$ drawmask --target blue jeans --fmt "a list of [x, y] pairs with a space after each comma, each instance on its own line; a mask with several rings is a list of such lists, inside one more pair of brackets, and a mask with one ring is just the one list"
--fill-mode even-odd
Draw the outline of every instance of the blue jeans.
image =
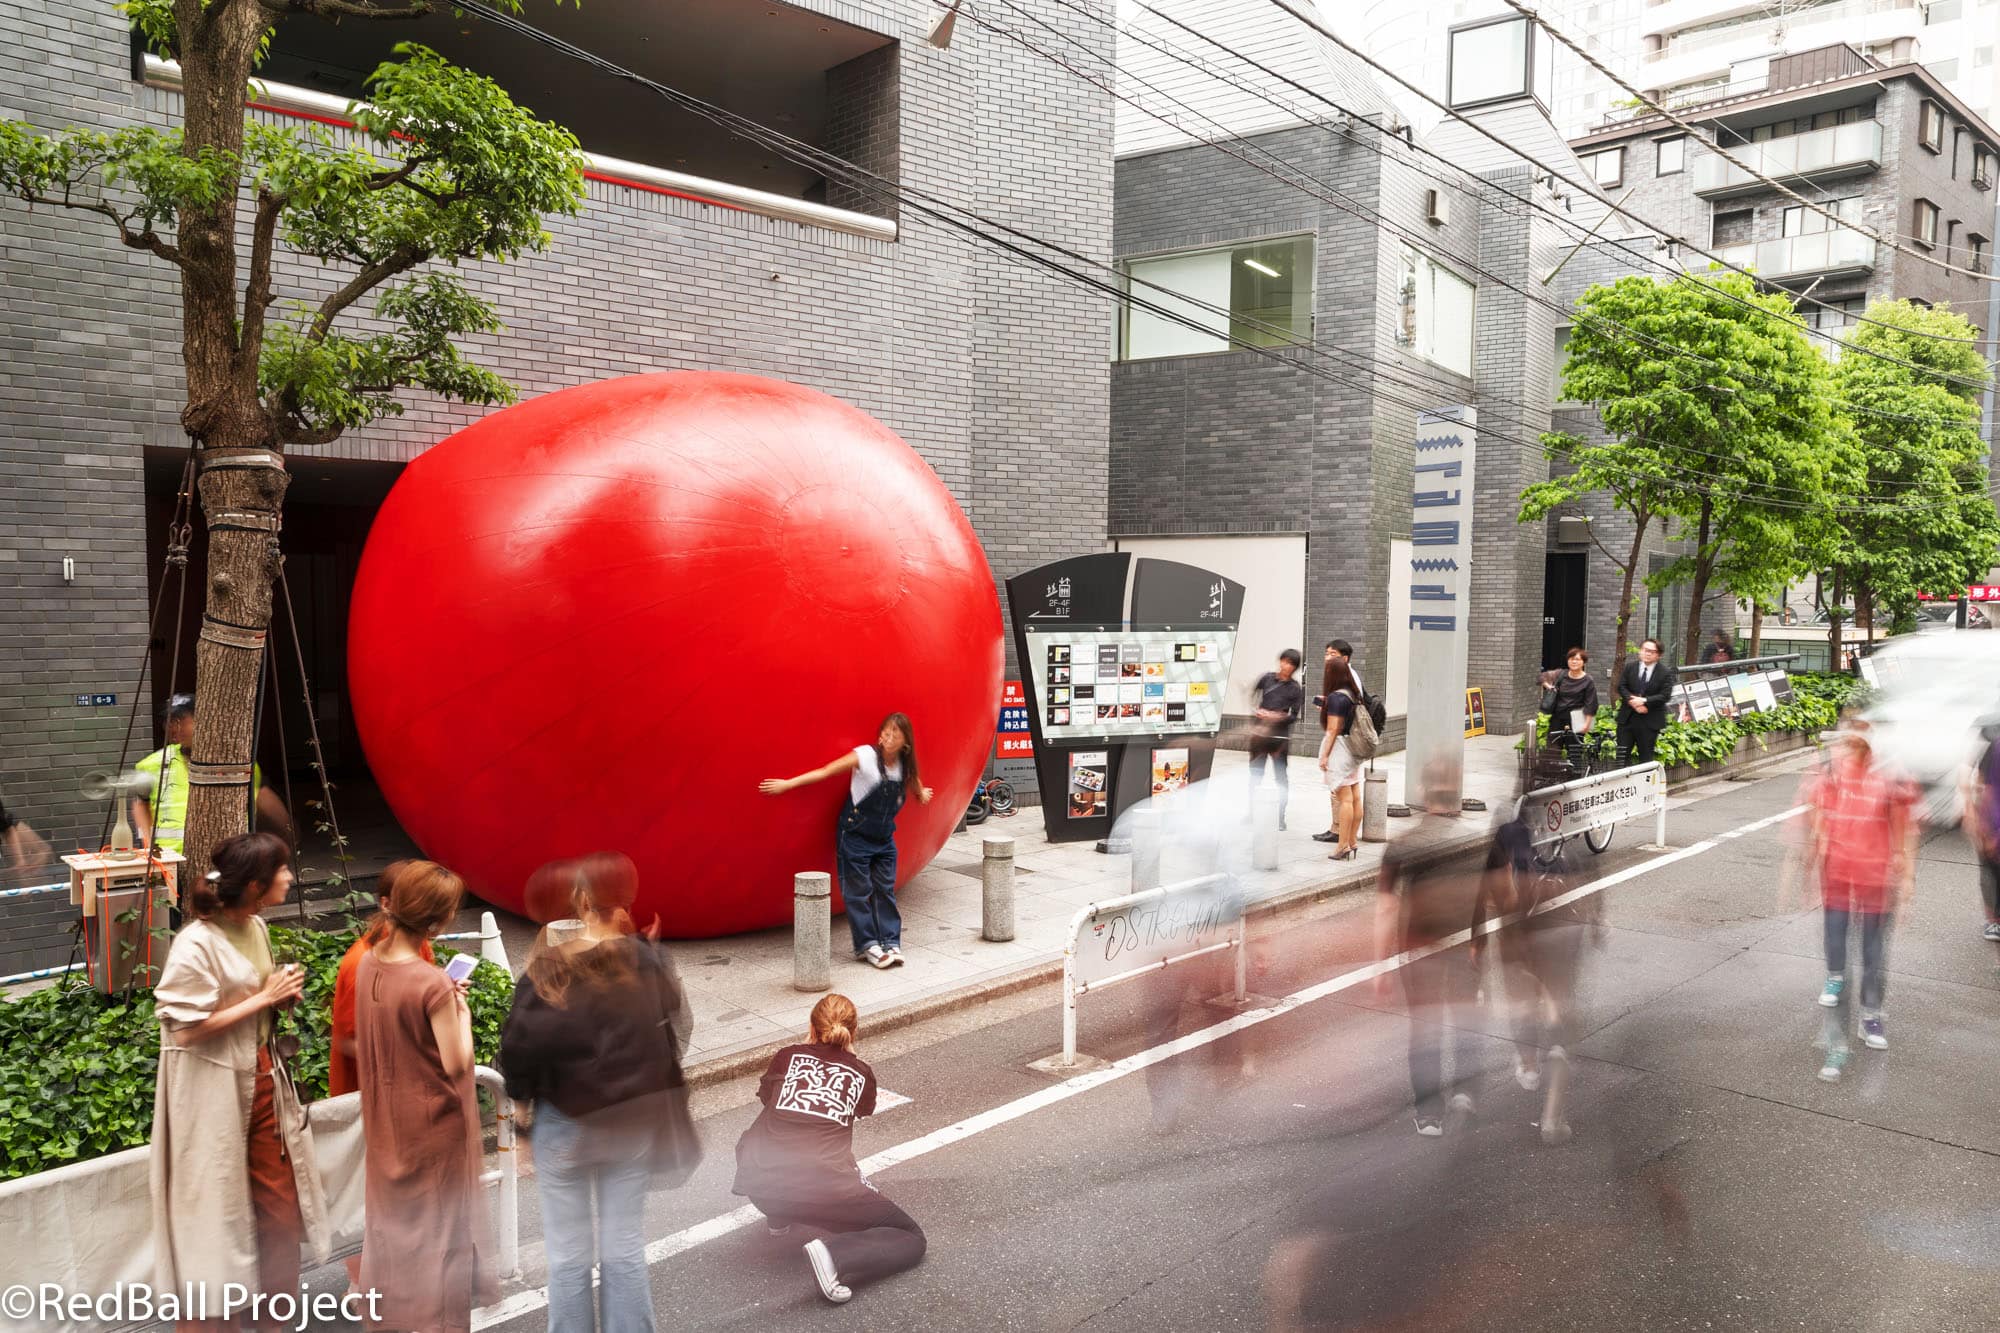
[[[1862, 975], [1859, 1000], [1864, 1017], [1881, 1013], [1886, 985], [1886, 937], [1891, 918], [1889, 913], [1855, 912], [1828, 907], [1824, 909], [1824, 950], [1828, 974], [1845, 974], [1848, 970], [1850, 918], [1858, 918], [1862, 960]], [[1844, 987], [1838, 1011], [1845, 1018], [1849, 990]]]
[[[601, 1130], [564, 1115], [551, 1101], [537, 1102], [532, 1138], [549, 1271], [548, 1333], [654, 1333], [655, 1327], [645, 1256], [644, 1208], [649, 1181], [650, 1135], [628, 1129]], [[592, 1262], [598, 1270], [600, 1292], [592, 1292]]]
[[837, 839], [837, 860], [839, 879], [855, 954], [862, 954], [871, 942], [885, 949], [900, 948], [901, 921], [894, 894], [898, 858], [893, 839], [878, 843], [842, 833]]

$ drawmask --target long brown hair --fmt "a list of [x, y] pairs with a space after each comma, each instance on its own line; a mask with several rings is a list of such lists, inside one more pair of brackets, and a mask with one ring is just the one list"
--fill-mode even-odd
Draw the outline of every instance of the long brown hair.
[[858, 1012], [852, 1000], [840, 993], [828, 993], [814, 1006], [809, 1018], [808, 1043], [834, 1045], [851, 1053], [858, 1034]]
[[[638, 982], [635, 956], [629, 948], [604, 946], [613, 941], [579, 940], [559, 945], [550, 944], [545, 926], [525, 971], [538, 993], [550, 1006], [567, 1007], [573, 988], [581, 986], [594, 993], [629, 994]], [[545, 867], [536, 877], [549, 876], [554, 884], [568, 886], [570, 908], [577, 918], [592, 914], [608, 925], [622, 938], [636, 933], [630, 911], [636, 899], [638, 882], [636, 863], [623, 853], [603, 852]]]
[[371, 922], [366, 938], [372, 948], [379, 946], [398, 928], [420, 940], [430, 938], [457, 913], [464, 897], [464, 885], [459, 876], [433, 861], [414, 860], [401, 865], [379, 913]]
[[1325, 664], [1321, 694], [1330, 700], [1337, 691], [1345, 690], [1358, 702], [1361, 692], [1360, 687], [1346, 661], [1334, 660]]
[[[901, 712], [892, 712], [883, 719], [877, 730], [878, 742], [881, 728], [893, 725], [899, 729], [904, 739], [904, 748], [898, 760], [901, 766], [903, 784], [906, 790], [916, 790], [920, 786], [919, 771], [913, 728], [908, 716]], [[888, 762], [878, 743], [873, 745], [878, 766], [885, 774]]]

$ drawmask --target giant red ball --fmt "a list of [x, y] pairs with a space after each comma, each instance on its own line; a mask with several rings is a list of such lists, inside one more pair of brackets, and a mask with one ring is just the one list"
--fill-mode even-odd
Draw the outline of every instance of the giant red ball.
[[656, 912], [668, 935], [701, 938], [789, 921], [795, 872], [833, 869], [834, 824], [847, 785], [844, 777], [774, 797], [757, 792], [759, 778], [799, 774], [873, 740], [886, 713], [909, 713], [931, 805], [908, 801], [897, 823], [901, 880], [934, 857], [964, 811], [992, 744], [1004, 652], [995, 585], [971, 524], [935, 473], [907, 444], [871, 416], [815, 390], [756, 376], [685, 372], [621, 378], [555, 392], [490, 415], [425, 452], [405, 470], [374, 522], [353, 590], [348, 663], [356, 720], [373, 772], [394, 812], [428, 855], [459, 872], [483, 899], [520, 911], [527, 879], [543, 863], [605, 849], [625, 852], [639, 864], [641, 924]]

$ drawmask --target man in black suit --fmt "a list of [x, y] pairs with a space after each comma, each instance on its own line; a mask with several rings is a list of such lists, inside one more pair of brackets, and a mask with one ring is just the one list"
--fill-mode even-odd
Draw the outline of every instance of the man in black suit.
[[1650, 638], [1642, 642], [1639, 660], [1626, 664], [1620, 676], [1616, 739], [1620, 765], [1650, 762], [1654, 759], [1659, 734], [1668, 720], [1669, 701], [1676, 683], [1676, 672], [1661, 660], [1661, 643]]

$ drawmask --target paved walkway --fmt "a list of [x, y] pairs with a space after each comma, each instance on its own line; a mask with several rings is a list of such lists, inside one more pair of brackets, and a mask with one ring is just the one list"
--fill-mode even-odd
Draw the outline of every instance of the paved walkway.
[[[853, 998], [865, 1016], [1004, 983], [1010, 978], [1040, 973], [1061, 960], [1067, 924], [1081, 906], [1129, 891], [1129, 856], [1098, 854], [1092, 842], [1050, 844], [1037, 808], [953, 835], [933, 863], [897, 893], [904, 921], [905, 966], [883, 972], [849, 959], [844, 918], [834, 920], [833, 988]], [[817, 994], [792, 989], [792, 931], [786, 927], [719, 939], [681, 942], [671, 946], [696, 1011], [689, 1065], [718, 1061], [801, 1034]], [[1358, 860], [1336, 863], [1311, 835], [1328, 827], [1328, 798], [1312, 761], [1294, 757], [1286, 832], [1280, 836], [1277, 868], [1244, 876], [1253, 901], [1297, 891], [1326, 890], [1371, 881], [1384, 845], [1363, 843]], [[1016, 939], [1003, 944], [980, 940], [982, 837], [1008, 835], [1016, 844]], [[1468, 741], [1465, 792], [1496, 809], [1514, 796], [1514, 737], [1487, 736]], [[1210, 785], [1219, 823], [1243, 831], [1248, 759], [1241, 751], [1218, 752]], [[502, 924], [511, 959], [524, 960], [533, 928], [521, 920]], [[1387, 773], [1390, 802], [1403, 800], [1403, 755], [1378, 759], [1377, 770]], [[1484, 832], [1490, 815], [1467, 814], [1468, 831]], [[1410, 821], [1390, 820], [1391, 838]]]

